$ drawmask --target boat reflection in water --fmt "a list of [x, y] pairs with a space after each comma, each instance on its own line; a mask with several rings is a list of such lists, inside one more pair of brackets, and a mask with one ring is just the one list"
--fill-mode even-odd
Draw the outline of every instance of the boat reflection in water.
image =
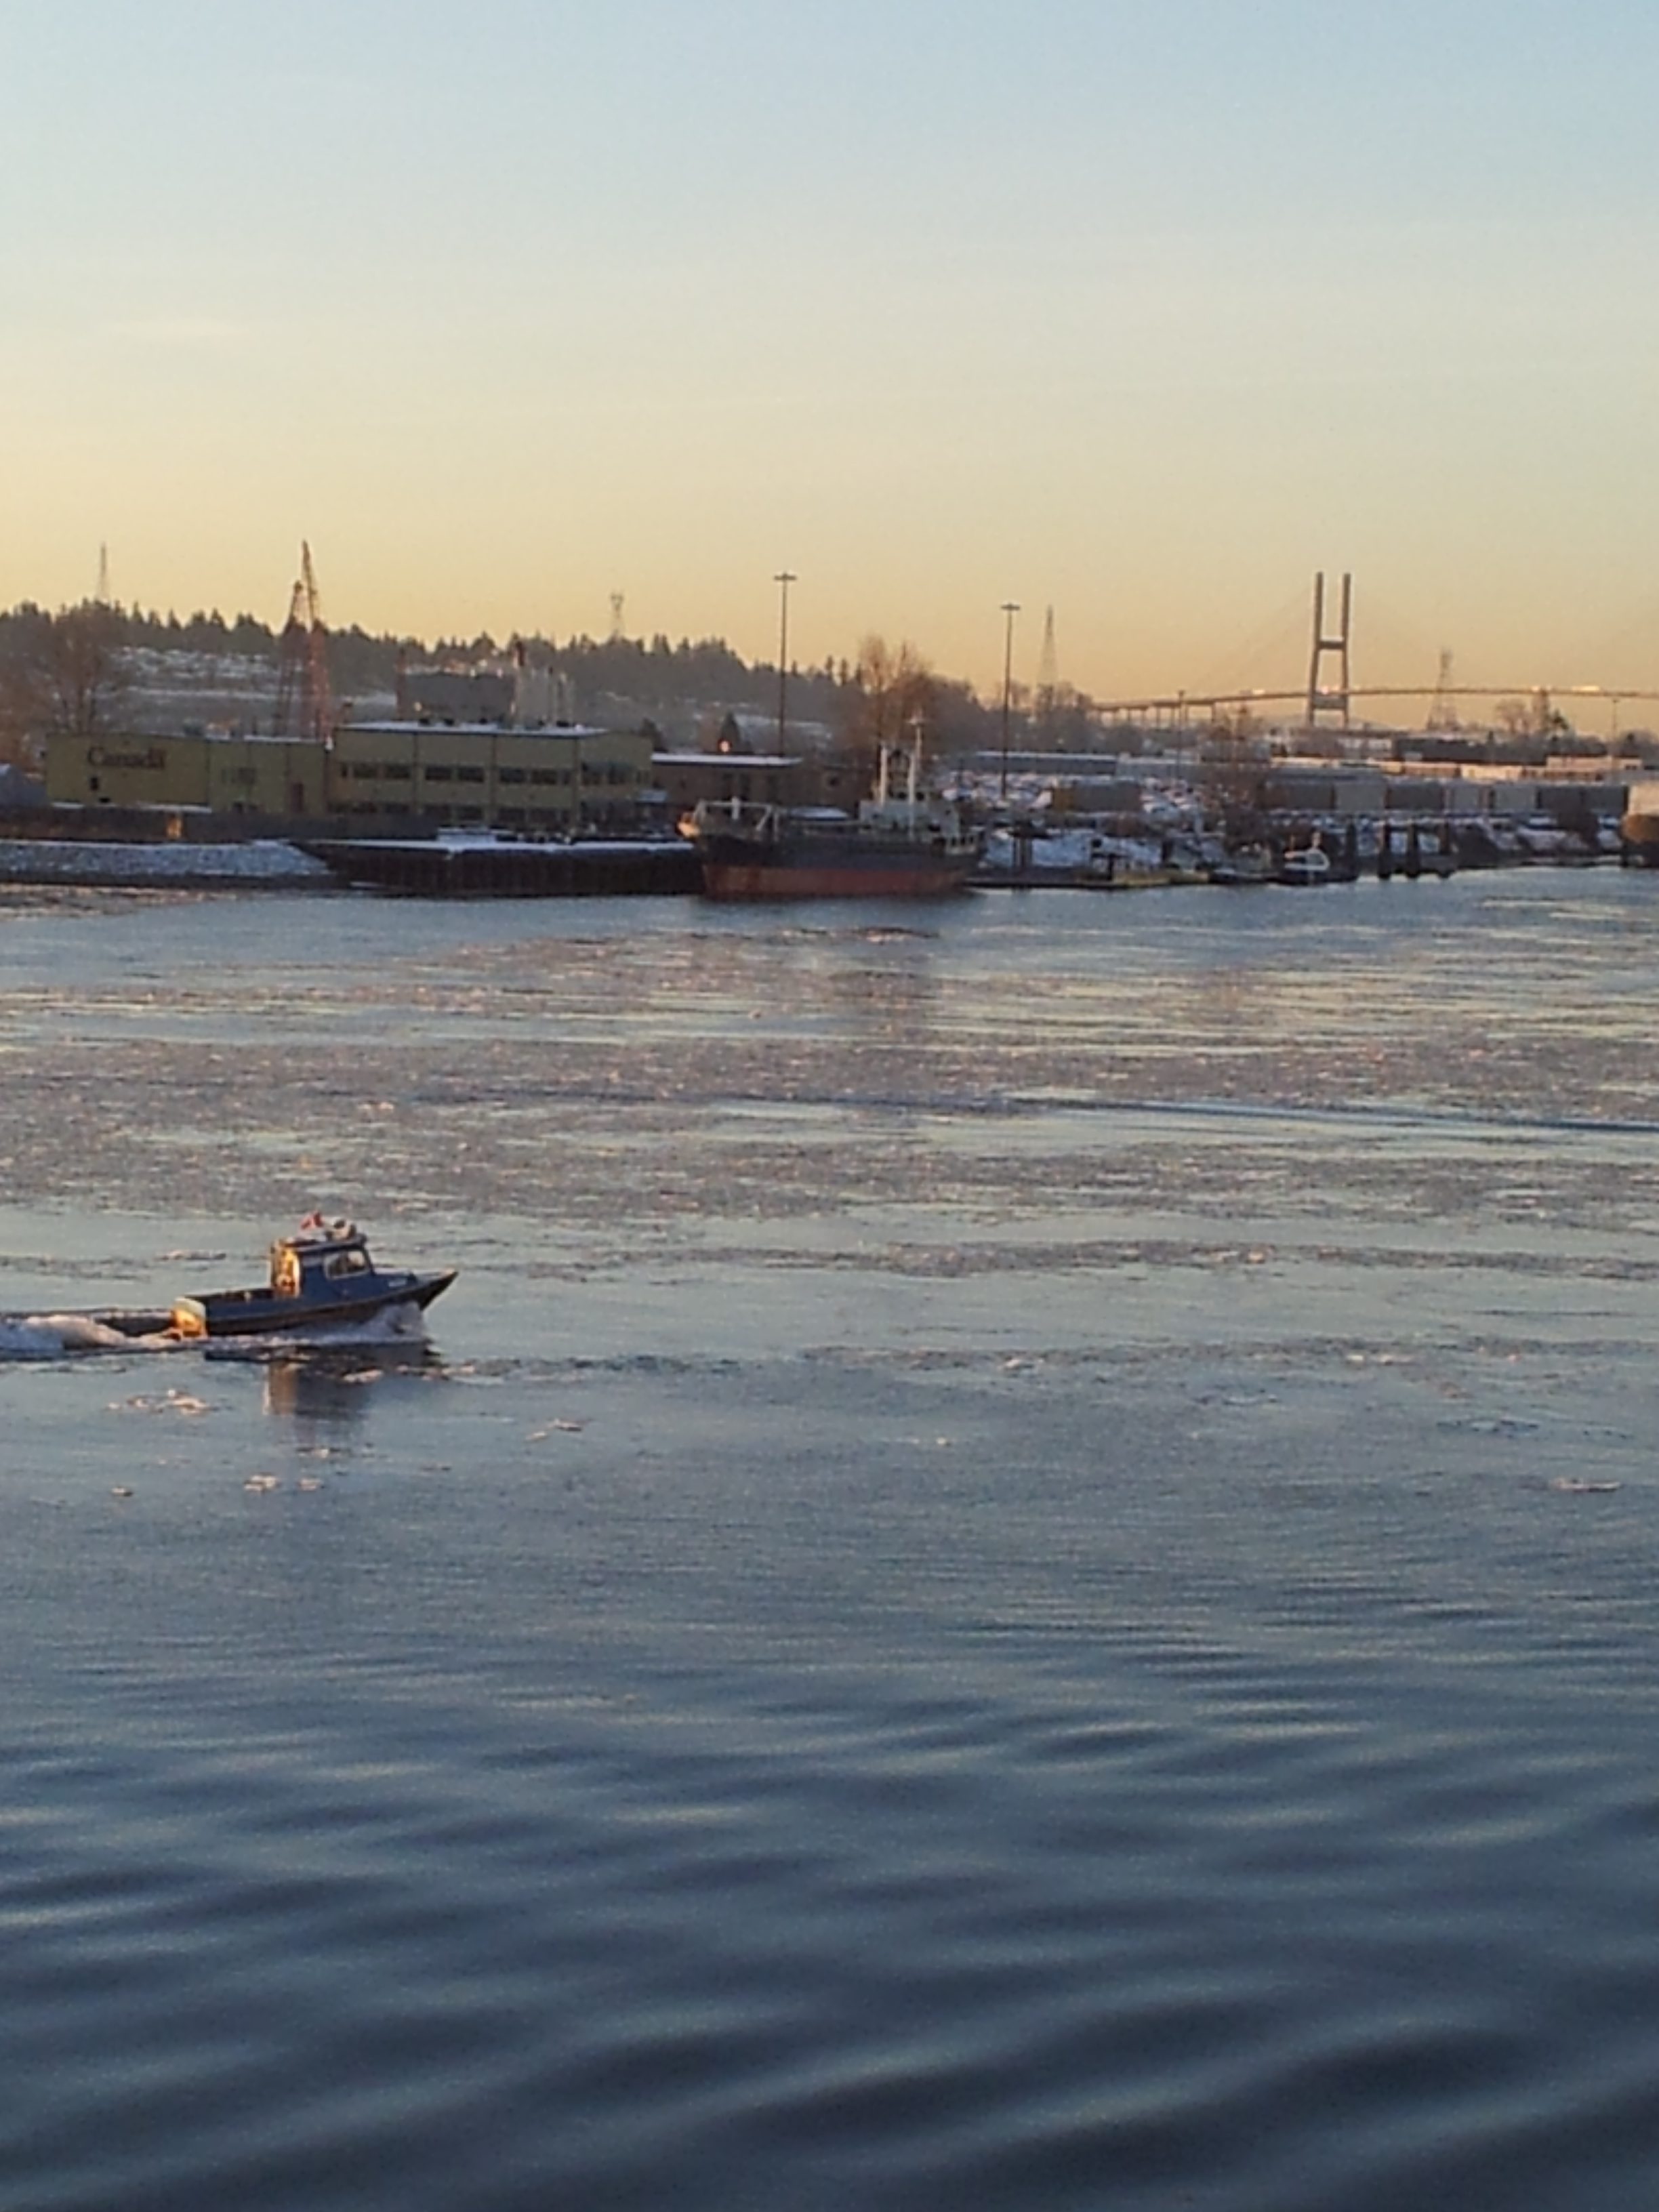
[[423, 1388], [442, 1379], [447, 1371], [440, 1357], [422, 1343], [390, 1341], [352, 1349], [325, 1345], [302, 1351], [273, 1347], [259, 1352], [247, 1346], [208, 1354], [211, 1358], [258, 1362], [264, 1370], [263, 1411], [267, 1417], [329, 1428], [355, 1427], [361, 1424], [370, 1401], [383, 1401], [387, 1390], [416, 1383]]

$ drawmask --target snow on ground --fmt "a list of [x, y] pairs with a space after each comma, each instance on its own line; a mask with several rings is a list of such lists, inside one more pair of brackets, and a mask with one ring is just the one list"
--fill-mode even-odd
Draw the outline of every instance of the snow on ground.
[[258, 884], [280, 885], [327, 882], [330, 872], [323, 864], [290, 844], [273, 839], [222, 844], [179, 842], [157, 843], [0, 839], [0, 883], [35, 884], [199, 886]]
[[1018, 862], [1035, 874], [1046, 871], [1071, 873], [1097, 872], [1106, 875], [1109, 863], [1145, 867], [1157, 867], [1162, 857], [1162, 840], [1156, 833], [1144, 839], [1108, 836], [1085, 829], [1049, 830], [1019, 847], [1006, 830], [992, 830], [986, 842], [983, 863], [988, 869], [1012, 869]]

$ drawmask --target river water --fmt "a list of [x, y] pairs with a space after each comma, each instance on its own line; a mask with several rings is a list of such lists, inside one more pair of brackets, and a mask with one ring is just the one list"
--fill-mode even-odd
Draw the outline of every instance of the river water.
[[173, 1352], [0, 1358], [0, 2202], [33, 2212], [507, 2212], [507, 2208], [1195, 2208], [1220, 2212], [1645, 2207], [1659, 2188], [1659, 1019], [1656, 883], [1600, 869], [1298, 891], [986, 894], [941, 909], [713, 910], [685, 901], [431, 905], [332, 896], [0, 892], [0, 1308], [40, 1316], [258, 1279], [267, 1237], [314, 1206], [360, 1218], [390, 1264], [460, 1266], [421, 1356], [392, 1345], [311, 1366]]

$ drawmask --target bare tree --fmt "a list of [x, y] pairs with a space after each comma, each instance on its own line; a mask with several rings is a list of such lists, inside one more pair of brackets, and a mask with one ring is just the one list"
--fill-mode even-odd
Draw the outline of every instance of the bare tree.
[[21, 609], [11, 621], [9, 649], [0, 659], [0, 752], [21, 765], [33, 766], [49, 737], [96, 738], [118, 730], [131, 685], [121, 616], [115, 608], [90, 602], [51, 615], [34, 608]]
[[879, 635], [871, 635], [862, 641], [842, 738], [849, 749], [872, 757], [880, 745], [902, 744], [915, 727], [930, 726], [934, 719], [938, 687], [930, 665], [908, 641], [894, 648]]

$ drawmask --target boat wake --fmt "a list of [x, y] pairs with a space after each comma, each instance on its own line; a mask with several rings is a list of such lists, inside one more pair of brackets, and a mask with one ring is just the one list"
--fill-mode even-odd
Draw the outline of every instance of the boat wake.
[[90, 1353], [117, 1352], [141, 1355], [194, 1352], [212, 1359], [291, 1358], [297, 1352], [333, 1353], [399, 1346], [424, 1346], [428, 1338], [421, 1309], [411, 1304], [383, 1310], [360, 1321], [222, 1340], [185, 1337], [161, 1324], [154, 1331], [118, 1327], [92, 1313], [0, 1314], [0, 1362], [53, 1359]]
[[50, 1359], [73, 1353], [108, 1351], [143, 1353], [175, 1352], [184, 1347], [178, 1334], [164, 1328], [137, 1334], [112, 1326], [93, 1314], [59, 1313], [45, 1315], [0, 1315], [0, 1360]]

